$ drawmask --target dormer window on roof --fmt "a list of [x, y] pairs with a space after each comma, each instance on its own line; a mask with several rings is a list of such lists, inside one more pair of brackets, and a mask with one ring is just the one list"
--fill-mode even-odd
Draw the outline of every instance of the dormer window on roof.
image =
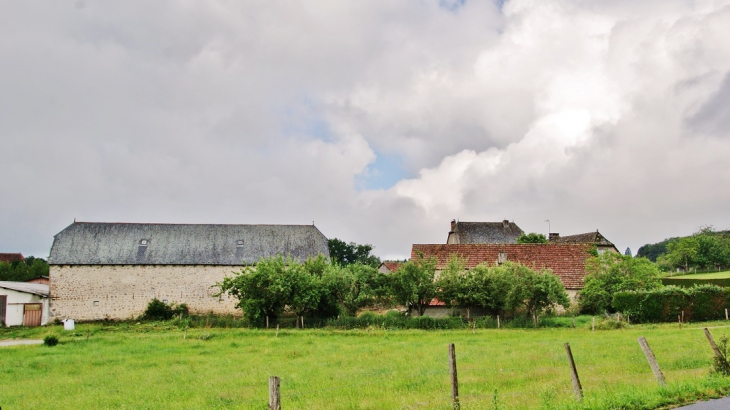
[[142, 246], [147, 246], [148, 244], [148, 240], [146, 239], [142, 239], [141, 241], [140, 239], [139, 245]]
[[242, 247], [244, 245], [244, 241], [242, 240], [237, 240], [236, 242], [236, 246], [238, 247]]

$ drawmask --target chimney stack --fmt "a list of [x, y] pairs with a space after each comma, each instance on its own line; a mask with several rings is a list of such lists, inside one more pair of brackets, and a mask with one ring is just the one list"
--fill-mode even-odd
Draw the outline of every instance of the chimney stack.
[[509, 224], [509, 221], [507, 220], [503, 220], [503, 226], [505, 229], [508, 228]]
[[559, 233], [551, 232], [549, 235], [549, 241], [552, 241], [557, 239], [561, 236], [560, 235]]

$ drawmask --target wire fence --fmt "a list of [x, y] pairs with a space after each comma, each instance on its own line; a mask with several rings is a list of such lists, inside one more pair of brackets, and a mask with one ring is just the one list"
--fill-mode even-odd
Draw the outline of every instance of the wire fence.
[[[482, 379], [495, 376], [508, 377], [520, 376], [525, 379], [539, 379], [541, 372], [553, 376], [556, 366], [547, 366], [533, 367], [529, 366], [499, 367], [470, 363], [461, 366], [457, 365], [453, 343], [449, 351], [449, 356], [445, 355], [441, 365], [435, 369], [423, 369], [405, 374], [401, 373], [392, 375], [391, 380], [397, 380], [402, 384], [417, 380], [421, 381], [437, 376], [442, 380], [442, 390], [433, 390], [431, 394], [409, 403], [407, 392], [399, 392], [403, 403], [399, 408], [403, 410], [427, 408], [446, 408], [459, 409], [473, 405], [482, 408], [502, 408], [503, 404], [533, 403], [536, 393], [534, 387], [529, 390], [515, 390], [496, 383], [476, 385], [472, 380], [464, 384], [462, 394], [458, 394], [459, 378], [471, 379], [477, 374]], [[287, 378], [281, 379], [281, 391], [277, 376], [276, 390], [269, 389], [269, 410], [278, 410], [287, 407], [287, 402], [296, 407], [312, 408], [307, 403], [307, 399], [324, 396], [330, 397], [345, 391], [349, 392], [371, 388], [384, 388], [383, 380], [374, 378], [366, 382], [339, 383], [335, 386], [326, 387], [315, 389], [287, 388]], [[583, 390], [578, 379], [579, 373], [589, 380], [593, 379], [592, 375], [600, 372], [602, 368], [596, 365], [578, 365], [578, 370], [574, 367], [570, 371], [568, 363], [573, 364], [572, 354], [566, 342], [567, 360], [561, 363], [565, 368], [565, 381], [543, 392], [546, 398], [566, 397], [573, 393], [578, 401], [583, 397]], [[664, 377], [645, 338], [639, 337], [639, 347], [644, 351], [648, 364], [646, 374], [622, 374], [619, 370], [608, 377], [604, 374], [597, 378], [602, 381], [601, 386], [637, 385], [637, 383], [650, 383], [654, 378], [661, 386], [664, 382]], [[704, 328], [709, 343], [717, 356], [727, 360], [718, 350], [708, 330]], [[261, 397], [241, 403], [263, 405]], [[575, 378], [571, 389], [568, 374], [572, 371]], [[373, 375], [382, 374], [381, 370], [372, 371]], [[618, 367], [625, 367], [628, 363], [621, 363]], [[650, 367], [655, 377], [648, 371]], [[449, 393], [449, 385], [451, 389], [451, 397]]]

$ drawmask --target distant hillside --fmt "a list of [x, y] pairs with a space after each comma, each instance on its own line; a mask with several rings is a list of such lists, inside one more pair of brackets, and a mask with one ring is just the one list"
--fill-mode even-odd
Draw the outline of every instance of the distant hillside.
[[[666, 248], [668, 243], [676, 239], [680, 239], [677, 237], [673, 237], [664, 240], [660, 242], [653, 244], [646, 244], [640, 247], [636, 255], [638, 257], [646, 257], [655, 263], [658, 256], [666, 253]], [[730, 234], [730, 229], [725, 231], [718, 231], [717, 234]], [[691, 234], [686, 236], [692, 236]]]

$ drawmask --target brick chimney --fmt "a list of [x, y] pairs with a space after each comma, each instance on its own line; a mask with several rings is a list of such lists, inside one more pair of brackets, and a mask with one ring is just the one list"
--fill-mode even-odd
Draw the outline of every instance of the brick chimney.
[[502, 221], [503, 225], [503, 226], [505, 229], [509, 227], [509, 222], [508, 220], [504, 220]]
[[551, 232], [549, 235], [549, 241], [552, 241], [557, 239], [561, 236], [560, 235], [559, 233]]

